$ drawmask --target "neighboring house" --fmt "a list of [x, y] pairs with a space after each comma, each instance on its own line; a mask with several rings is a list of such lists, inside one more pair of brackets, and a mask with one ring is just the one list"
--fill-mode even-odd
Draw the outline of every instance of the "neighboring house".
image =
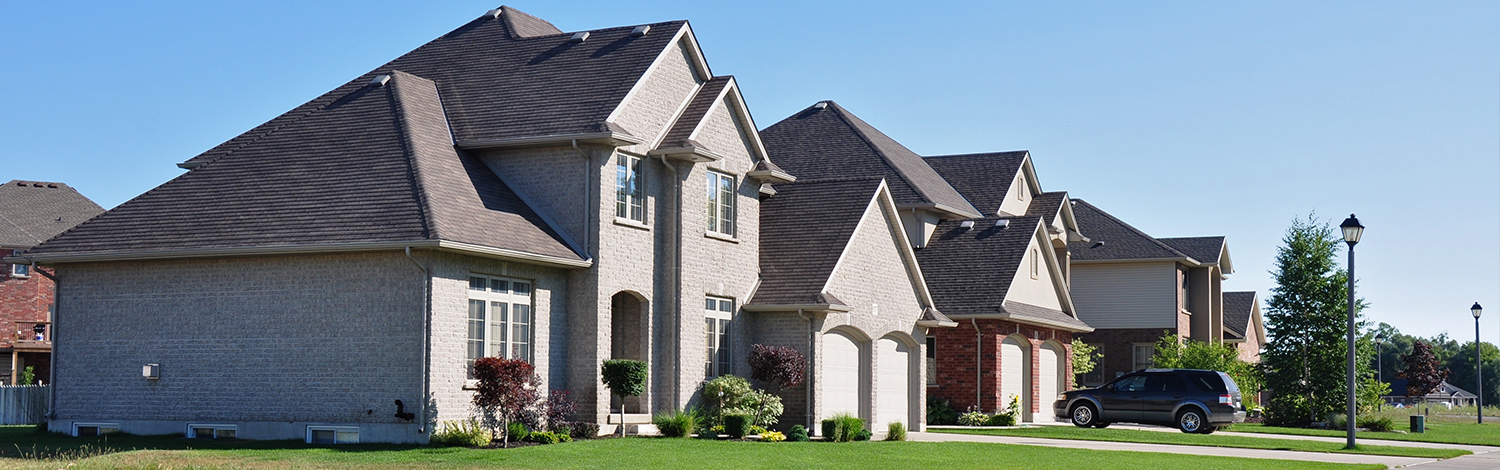
[[1224, 312], [1224, 342], [1233, 345], [1238, 350], [1240, 359], [1252, 363], [1260, 363], [1260, 352], [1266, 341], [1266, 337], [1257, 294], [1255, 291], [1223, 292]]
[[[841, 412], [922, 429], [927, 328], [955, 326], [937, 313], [900, 218], [906, 217], [907, 183], [875, 174], [798, 180], [770, 160], [733, 77], [713, 75], [685, 21], [565, 33], [545, 21], [504, 6], [180, 165], [190, 171], [8, 261], [55, 266], [58, 272], [56, 379], [49, 429], [83, 435], [110, 428], [140, 434], [225, 432], [246, 439], [305, 439], [312, 442], [425, 442], [434, 425], [471, 416], [469, 364], [481, 356], [528, 359], [548, 390], [567, 390], [580, 402], [576, 419], [607, 424], [622, 404], [599, 381], [600, 362], [614, 357], [651, 363], [647, 392], [624, 402], [632, 423], [700, 402], [701, 383], [722, 374], [750, 375], [745, 358], [754, 342], [793, 346], [807, 353], [814, 372], [805, 385], [785, 392], [787, 414], [779, 425], [805, 424]], [[953, 190], [928, 212], [980, 216]], [[1014, 230], [1046, 240], [1046, 229], [1033, 218]], [[1056, 282], [1053, 252], [1046, 252], [1043, 282]], [[416, 417], [399, 417], [397, 399]]]
[[[19, 383], [21, 374], [27, 367], [31, 367], [36, 381], [50, 383], [51, 355], [52, 346], [51, 313], [54, 302], [54, 283], [49, 269], [35, 267], [28, 263], [17, 262], [3, 265], [4, 272], [0, 274], [0, 356], [8, 362], [0, 372], [0, 384], [14, 385]], [[7, 257], [27, 249], [103, 212], [102, 208], [64, 183], [12, 180], [0, 187], [0, 257]]]
[[1070, 342], [1073, 334], [1093, 330], [1076, 317], [1067, 286], [1067, 240], [1081, 239], [1065, 193], [1042, 193], [1027, 152], [1018, 152], [922, 158], [835, 103], [824, 100], [763, 130], [761, 135], [778, 165], [803, 179], [881, 178], [890, 184], [891, 194], [936, 308], [923, 315], [930, 324], [950, 327], [930, 329], [927, 339], [927, 394], [949, 399], [959, 410], [974, 405], [988, 411], [1004, 408], [1013, 394], [1021, 399], [1023, 421], [1052, 421], [1050, 403], [1059, 391], [1067, 389], [1071, 365]]
[[1448, 406], [1473, 406], [1478, 397], [1473, 393], [1457, 387], [1445, 381], [1441, 382], [1437, 388], [1427, 395], [1411, 397], [1407, 395], [1408, 379], [1395, 379], [1390, 382], [1390, 393], [1381, 397], [1388, 404], [1402, 404], [1406, 406], [1414, 406], [1436, 404]]
[[1098, 348], [1103, 357], [1092, 373], [1085, 375], [1080, 382], [1087, 385], [1099, 385], [1125, 373], [1150, 367], [1155, 343], [1165, 334], [1198, 341], [1221, 342], [1233, 327], [1226, 327], [1222, 283], [1233, 270], [1225, 237], [1153, 238], [1084, 200], [1074, 199], [1072, 205], [1080, 230], [1089, 237], [1089, 241], [1070, 241], [1072, 258], [1071, 293], [1081, 320], [1096, 328], [1092, 333], [1080, 335], [1079, 339]]

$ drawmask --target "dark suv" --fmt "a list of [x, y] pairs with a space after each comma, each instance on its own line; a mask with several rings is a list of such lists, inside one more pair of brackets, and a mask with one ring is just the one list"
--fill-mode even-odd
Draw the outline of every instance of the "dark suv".
[[1105, 427], [1114, 422], [1126, 422], [1174, 426], [1186, 433], [1210, 433], [1220, 427], [1243, 421], [1245, 417], [1241, 394], [1235, 382], [1226, 373], [1207, 370], [1175, 369], [1148, 369], [1124, 375], [1101, 387], [1068, 391], [1059, 396], [1054, 406], [1056, 417], [1065, 419], [1080, 427]]

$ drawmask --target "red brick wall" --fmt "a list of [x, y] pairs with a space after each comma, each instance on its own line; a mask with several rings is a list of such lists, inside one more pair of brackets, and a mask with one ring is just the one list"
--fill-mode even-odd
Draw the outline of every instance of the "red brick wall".
[[1177, 333], [1169, 329], [1159, 328], [1148, 328], [1146, 329], [1099, 329], [1093, 332], [1079, 335], [1079, 339], [1088, 344], [1100, 346], [1099, 352], [1103, 354], [1097, 369], [1102, 371], [1104, 382], [1112, 381], [1120, 373], [1125, 373], [1133, 371], [1133, 345], [1137, 343], [1155, 343], [1163, 336], [1164, 332]]
[[[1000, 343], [1007, 337], [1018, 333], [1028, 338], [1031, 344], [1031, 400], [1033, 413], [1049, 413], [1053, 397], [1039, 397], [1039, 355], [1041, 345], [1052, 338], [1064, 345], [1063, 358], [1065, 370], [1071, 370], [1071, 332], [998, 320], [978, 320], [980, 331], [978, 340], [979, 359], [976, 364], [976, 334], [973, 323], [961, 320], [959, 327], [935, 329], [936, 344], [937, 386], [928, 388], [928, 395], [948, 399], [954, 409], [963, 412], [976, 403], [976, 389], [979, 393], [978, 407], [981, 411], [990, 412], [1005, 405], [1000, 394], [1000, 368], [1011, 365], [1001, 364]], [[976, 366], [980, 372], [976, 380]]]
[[[47, 320], [49, 308], [53, 301], [54, 285], [52, 281], [37, 273], [33, 273], [27, 278], [10, 278], [11, 265], [0, 265], [0, 302], [0, 349], [8, 349], [12, 347], [16, 336], [17, 327], [16, 322]], [[0, 367], [0, 373], [9, 369], [9, 358], [5, 357], [6, 364]], [[12, 250], [0, 250], [0, 256], [9, 256]], [[20, 328], [27, 329], [26, 334], [31, 334], [29, 325], [24, 325]]]

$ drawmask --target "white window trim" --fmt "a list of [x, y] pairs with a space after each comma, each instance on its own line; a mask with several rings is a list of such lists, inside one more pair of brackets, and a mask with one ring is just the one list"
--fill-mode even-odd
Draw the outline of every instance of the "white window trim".
[[[310, 425], [306, 427], [305, 443], [313, 444], [313, 435], [314, 431], [354, 432], [355, 436], [355, 442], [342, 444], [355, 444], [359, 443], [359, 436], [360, 428], [357, 426], [340, 426], [318, 425]], [[335, 442], [336, 445], [340, 443]]]
[[191, 439], [198, 438], [196, 429], [207, 428], [212, 429], [215, 435], [211, 438], [218, 439], [218, 432], [225, 430], [234, 431], [237, 438], [237, 426], [230, 424], [188, 424], [186, 429], [185, 436]]
[[[101, 429], [113, 429], [113, 432], [120, 432], [120, 423], [98, 422], [76, 422], [72, 424], [71, 435], [74, 437], [79, 437], [79, 427], [93, 427]], [[101, 435], [108, 433], [100, 433]]]
[[[9, 276], [13, 278], [30, 278], [30, 266], [22, 264], [11, 264], [9, 271]], [[25, 268], [26, 272], [18, 272], [18, 271]]]
[[[468, 277], [472, 284], [474, 278], [484, 279], [486, 287], [482, 292], [466, 286], [466, 299], [472, 301], [477, 300], [485, 303], [484, 336], [481, 357], [500, 357], [511, 358], [512, 345], [518, 341], [513, 337], [515, 325], [515, 305], [526, 305], [530, 311], [527, 326], [528, 337], [524, 339], [526, 346], [526, 357], [529, 362], [535, 363], [535, 346], [537, 315], [535, 300], [537, 285], [534, 280], [470, 273]], [[498, 323], [507, 333], [506, 348], [501, 352], [492, 351], [493, 340], [490, 336]], [[494, 314], [494, 302], [506, 303], [508, 309], [506, 318], [503, 323], [496, 321]], [[513, 287], [517, 282], [531, 286], [526, 294], [516, 294]], [[503, 281], [507, 283], [507, 292], [501, 293], [492, 291], [496, 281]], [[468, 342], [472, 340], [465, 334], [465, 368], [468, 367]], [[464, 388], [470, 388], [477, 385], [477, 381], [470, 379], [465, 382]], [[466, 327], [471, 320], [466, 318]]]
[[[734, 298], [706, 295], [704, 301], [712, 299], [718, 302], [730, 302], [730, 311], [726, 312], [718, 309], [709, 310], [705, 304], [705, 319], [713, 319], [728, 322], [727, 328], [723, 330], [718, 329], [725, 326], [721, 323], [716, 323], [715, 332], [722, 336], [728, 336], [730, 339], [728, 347], [732, 358], [724, 366], [727, 370], [719, 370], [720, 365], [717, 357], [712, 361], [708, 361], [707, 353], [705, 349], [706, 376], [710, 379], [732, 374], [733, 370], [733, 362], [732, 355], [734, 323], [733, 315], [738, 306]], [[705, 336], [705, 348], [710, 344], [714, 345], [715, 353], [720, 353], [726, 346], [717, 342], [718, 337], [709, 337]]]
[[[616, 174], [616, 196], [615, 201], [617, 218], [628, 220], [644, 225], [649, 217], [647, 199], [647, 188], [643, 165], [646, 160], [641, 157], [623, 153], [617, 153], [615, 164]], [[618, 176], [621, 159], [624, 159], [627, 175], [633, 176], [639, 190], [639, 195], [627, 194], [623, 217], [620, 213], [618, 194], [622, 188]], [[640, 207], [641, 219], [632, 218], [631, 209], [638, 205]]]
[[1135, 367], [1143, 362], [1137, 360], [1136, 352], [1138, 347], [1143, 346], [1149, 347], [1153, 353], [1151, 357], [1154, 357], [1154, 349], [1155, 343], [1132, 343], [1131, 347], [1132, 349], [1132, 362], [1131, 364], [1132, 368], [1129, 372], [1134, 372], [1138, 370], [1150, 368], [1154, 366], [1149, 356], [1144, 363], [1147, 367]]
[[[705, 173], [712, 179], [714, 195], [719, 200], [713, 205], [713, 210], [708, 216], [707, 233], [714, 234], [734, 239], [738, 230], [737, 190], [739, 182], [735, 175], [724, 172], [710, 170]], [[731, 192], [727, 204], [723, 200], [723, 195], [720, 190], [722, 180], [730, 181]], [[731, 230], [723, 231], [719, 228], [724, 225], [722, 217], [722, 208], [727, 205], [730, 213], [728, 224]], [[713, 198], [708, 202], [714, 202]]]

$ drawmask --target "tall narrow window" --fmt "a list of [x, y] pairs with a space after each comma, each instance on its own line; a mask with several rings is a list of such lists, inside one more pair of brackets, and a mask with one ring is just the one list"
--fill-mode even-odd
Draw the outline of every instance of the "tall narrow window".
[[735, 178], [731, 175], [709, 171], [707, 175], [707, 230], [710, 232], [733, 236], [735, 228]]
[[471, 379], [473, 362], [482, 357], [499, 357], [532, 361], [532, 323], [532, 284], [528, 281], [474, 275], [470, 277], [467, 362]]
[[1133, 370], [1138, 370], [1147, 369], [1153, 367], [1154, 343], [1137, 343], [1133, 345]]
[[645, 221], [644, 198], [644, 191], [641, 171], [641, 162], [639, 158], [619, 153], [617, 157], [617, 217], [643, 222]]
[[705, 303], [706, 378], [712, 378], [722, 376], [730, 373], [730, 357], [731, 351], [730, 328], [735, 302], [731, 299], [715, 297], [707, 297]]
[[1039, 275], [1039, 266], [1040, 254], [1038, 249], [1034, 248], [1031, 249], [1030, 264], [1030, 277], [1033, 279], [1038, 279]]
[[936, 337], [932, 336], [926, 336], [926, 349], [925, 353], [926, 359], [926, 373], [927, 383], [929, 386], [937, 384], [936, 357]]

